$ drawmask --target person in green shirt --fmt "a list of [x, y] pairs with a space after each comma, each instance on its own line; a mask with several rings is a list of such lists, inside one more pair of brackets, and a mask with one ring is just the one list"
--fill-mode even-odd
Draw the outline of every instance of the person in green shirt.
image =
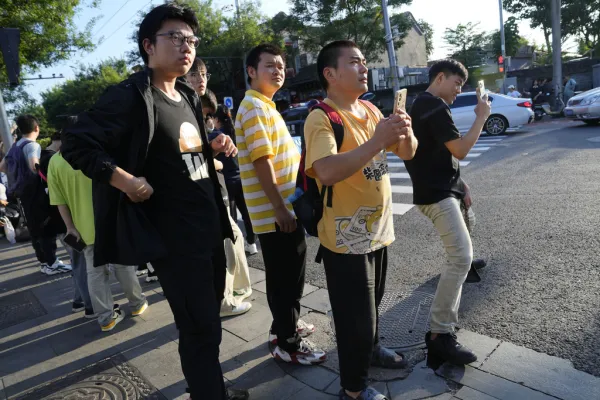
[[[95, 239], [95, 228], [92, 195], [92, 181], [79, 170], [74, 170], [64, 158], [60, 152], [51, 157], [48, 169], [48, 186], [51, 204], [57, 206], [67, 228], [67, 233], [72, 235], [81, 240], [87, 245], [81, 254], [74, 250], [73, 272], [86, 306], [86, 318], [93, 318], [97, 315], [102, 331], [111, 331], [124, 317], [122, 311], [114, 306], [109, 280], [110, 274], [109, 265], [94, 267], [93, 256], [93, 251]], [[133, 317], [140, 315], [147, 309], [148, 305], [136, 275], [136, 266], [115, 265], [114, 269], [115, 275], [129, 301]], [[86, 302], [86, 294], [91, 304], [91, 310]]]

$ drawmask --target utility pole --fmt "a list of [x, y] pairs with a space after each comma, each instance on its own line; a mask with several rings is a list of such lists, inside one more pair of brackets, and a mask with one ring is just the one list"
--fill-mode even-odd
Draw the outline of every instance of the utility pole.
[[503, 0], [499, 0], [499, 7], [500, 27], [501, 47], [501, 51], [503, 59], [504, 65], [504, 72], [502, 88], [502, 94], [506, 94], [507, 62], [506, 52], [505, 39], [505, 33], [503, 17]]
[[385, 30], [386, 34], [385, 39], [386, 41], [392, 81], [392, 85], [394, 93], [399, 89], [398, 73], [398, 69], [396, 63], [395, 48], [394, 50], [393, 38], [388, 12], [388, 7], [387, 0], [382, 0], [382, 7]]
[[10, 131], [10, 127], [5, 109], [3, 98], [1, 91], [0, 92], [0, 135], [3, 142], [5, 151], [9, 150], [13, 143], [13, 139]]
[[[561, 0], [551, 0], [552, 31], [552, 43], [553, 65], [553, 80], [556, 99], [558, 100], [561, 95], [562, 81], [562, 59], [561, 36]], [[560, 108], [560, 101], [556, 101], [554, 105], [555, 109], [556, 110]]]

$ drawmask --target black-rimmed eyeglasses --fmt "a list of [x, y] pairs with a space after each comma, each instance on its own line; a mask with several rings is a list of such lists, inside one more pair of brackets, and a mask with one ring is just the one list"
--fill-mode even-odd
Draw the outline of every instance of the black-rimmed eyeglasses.
[[200, 40], [197, 36], [191, 35], [193, 36], [185, 36], [179, 32], [174, 32], [170, 31], [165, 33], [155, 35], [156, 37], [161, 36], [169, 36], [175, 47], [181, 47], [185, 41], [189, 47], [196, 48], [200, 45]]

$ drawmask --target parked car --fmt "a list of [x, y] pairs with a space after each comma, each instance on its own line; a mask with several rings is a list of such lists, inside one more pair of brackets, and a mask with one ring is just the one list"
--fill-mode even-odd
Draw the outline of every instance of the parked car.
[[565, 116], [568, 118], [585, 122], [586, 124], [594, 126], [600, 124], [600, 88], [596, 88], [582, 93], [570, 98], [564, 111]]
[[[484, 126], [484, 130], [491, 135], [498, 135], [503, 134], [508, 130], [515, 130], [520, 128], [524, 125], [531, 123], [534, 119], [533, 105], [531, 99], [519, 98], [513, 98], [499, 94], [494, 94], [488, 93], [489, 99], [492, 104], [492, 109], [491, 114]], [[455, 124], [460, 132], [467, 132], [473, 124], [476, 118], [474, 111], [477, 101], [477, 96], [476, 92], [468, 92], [459, 94], [454, 103], [450, 106]]]

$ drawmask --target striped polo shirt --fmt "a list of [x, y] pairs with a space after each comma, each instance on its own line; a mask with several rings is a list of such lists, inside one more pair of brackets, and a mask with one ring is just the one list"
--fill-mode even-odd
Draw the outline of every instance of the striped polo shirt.
[[242, 184], [245, 199], [255, 233], [260, 234], [264, 233], [275, 232], [275, 212], [258, 179], [253, 164], [257, 159], [267, 156], [272, 161], [279, 190], [289, 210], [293, 213], [293, 208], [287, 199], [294, 193], [295, 189], [297, 173], [299, 168], [300, 155], [283, 119], [277, 110], [274, 102], [255, 90], [248, 90], [237, 112], [235, 127]]

